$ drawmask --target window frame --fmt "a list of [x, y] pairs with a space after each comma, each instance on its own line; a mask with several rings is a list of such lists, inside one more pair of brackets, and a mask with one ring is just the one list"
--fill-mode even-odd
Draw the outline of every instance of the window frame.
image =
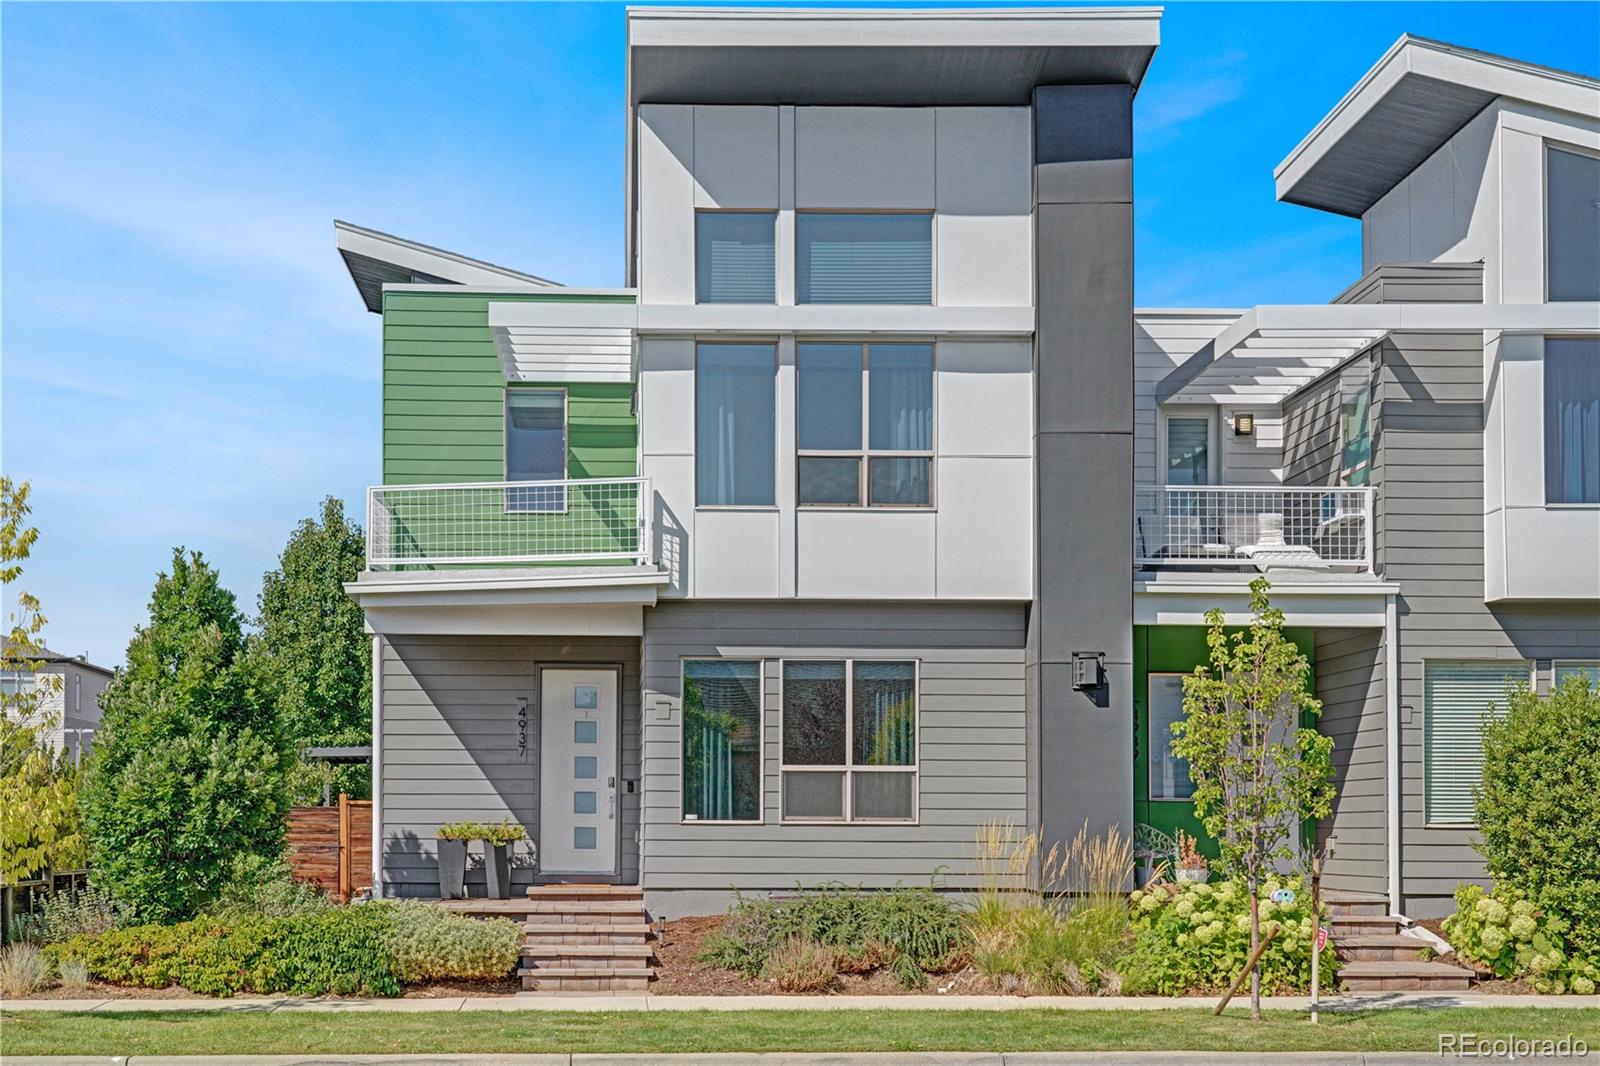
[[1561, 152], [1600, 161], [1600, 154], [1586, 146], [1543, 138], [1541, 142], [1540, 169], [1541, 199], [1541, 250], [1542, 294], [1544, 303], [1586, 302], [1581, 300], [1555, 300], [1550, 296], [1552, 279], [1550, 237], [1551, 202], [1550, 189], [1550, 156], [1552, 152]]
[[[681, 655], [679, 659], [678, 731], [679, 737], [677, 748], [679, 763], [677, 775], [679, 798], [679, 824], [686, 826], [726, 826], [757, 827], [766, 825], [765, 804], [767, 737], [766, 665], [769, 660], [759, 656]], [[687, 741], [684, 713], [684, 690], [686, 665], [690, 662], [754, 662], [757, 667], [757, 711], [759, 732], [758, 765], [757, 817], [753, 819], [703, 819], [686, 817], [684, 791], [685, 769], [684, 747]]]
[[1425, 657], [1422, 661], [1422, 746], [1423, 750], [1422, 799], [1423, 826], [1428, 829], [1477, 829], [1477, 820], [1459, 821], [1436, 821], [1430, 815], [1431, 769], [1433, 759], [1432, 730], [1434, 713], [1427, 695], [1428, 668], [1435, 666], [1484, 665], [1511, 667], [1519, 662], [1527, 671], [1526, 683], [1531, 691], [1537, 691], [1537, 661], [1532, 659], [1497, 658]]
[[[692, 340], [694, 351], [693, 374], [694, 381], [693, 412], [691, 424], [694, 492], [695, 511], [773, 512], [779, 510], [781, 459], [780, 416], [783, 400], [779, 379], [781, 364], [780, 340], [776, 337], [768, 335], [736, 336], [717, 335], [712, 337], [695, 336]], [[699, 474], [699, 424], [702, 377], [700, 366], [701, 348], [713, 346], [763, 346], [771, 348], [773, 380], [773, 501], [769, 504], [718, 504], [701, 502]]]
[[[794, 459], [795, 505], [798, 510], [855, 512], [868, 511], [929, 512], [937, 510], [938, 370], [938, 344], [934, 338], [897, 338], [891, 341], [874, 341], [848, 337], [809, 336], [795, 339], [795, 454]], [[860, 347], [861, 419], [861, 449], [803, 449], [799, 445], [801, 411], [800, 406], [800, 347], [813, 344], [854, 345]], [[930, 348], [930, 437], [933, 447], [926, 450], [887, 450], [871, 448], [871, 412], [870, 349], [875, 344], [882, 346], [924, 346]], [[928, 502], [911, 504], [872, 503], [870, 497], [870, 467], [872, 458], [926, 458], [928, 462]], [[807, 458], [852, 458], [858, 461], [857, 498], [854, 504], [837, 502], [803, 503], [800, 494], [800, 469], [802, 460]]]
[[[920, 795], [922, 723], [921, 718], [921, 658], [894, 656], [839, 656], [803, 655], [778, 658], [778, 793], [780, 825], [865, 826], [920, 826]], [[913, 735], [913, 762], [907, 766], [871, 767], [854, 766], [854, 667], [857, 662], [910, 663], [913, 667], [914, 728]], [[843, 663], [845, 679], [844, 710], [844, 747], [846, 762], [842, 765], [797, 765], [792, 768], [787, 764], [784, 741], [784, 673], [787, 662]], [[856, 772], [908, 774], [912, 778], [911, 801], [912, 813], [910, 819], [860, 818], [854, 817], [853, 776]], [[784, 808], [784, 775], [791, 773], [836, 773], [841, 775], [842, 803], [840, 818], [790, 817]]]
[[[775, 306], [778, 301], [779, 280], [777, 267], [779, 247], [778, 235], [779, 225], [777, 208], [698, 208], [694, 209], [694, 257], [695, 261], [694, 282], [696, 306], [745, 306], [758, 307]], [[700, 218], [706, 215], [764, 215], [771, 218], [773, 230], [772, 296], [769, 300], [757, 301], [712, 301], [703, 298], [699, 268], [700, 256]]]
[[[1214, 486], [1221, 483], [1219, 425], [1219, 408], [1202, 405], [1181, 405], [1170, 408], [1163, 408], [1160, 413], [1156, 461], [1157, 487], [1162, 488], [1188, 489]], [[1168, 425], [1172, 419], [1205, 420], [1207, 424], [1206, 435], [1207, 458], [1206, 469], [1207, 479], [1203, 486], [1175, 485], [1168, 480], [1170, 474]]]
[[[938, 306], [938, 212], [936, 208], [860, 208], [807, 207], [794, 209], [795, 221], [793, 230], [792, 297], [795, 306], [847, 307], [851, 306], [902, 307]], [[852, 301], [844, 303], [802, 300], [800, 287], [801, 263], [800, 217], [808, 215], [925, 216], [929, 221], [929, 298], [927, 303], [875, 303], [864, 301]]]
[[[1181, 678], [1190, 676], [1188, 672], [1151, 670], [1146, 672], [1145, 687], [1145, 729], [1148, 750], [1145, 757], [1146, 780], [1146, 801], [1153, 803], [1169, 803], [1186, 804], [1192, 807], [1194, 802], [1192, 790], [1189, 797], [1156, 796], [1155, 791], [1155, 779], [1151, 762], [1155, 749], [1154, 725], [1155, 719], [1152, 679], [1159, 677], [1172, 677]], [[1169, 735], [1166, 740], [1169, 751], [1172, 739]], [[1182, 715], [1182, 708], [1180, 699], [1180, 718]], [[1193, 786], [1192, 773], [1190, 779]], [[1180, 698], [1182, 692], [1180, 683]]]
[[[502, 476], [506, 484], [540, 484], [540, 482], [518, 482], [512, 479], [509, 467], [509, 440], [511, 429], [511, 397], [516, 394], [526, 394], [538, 392], [559, 392], [562, 399], [562, 476], [559, 480], [563, 482], [570, 481], [571, 453], [570, 422], [570, 397], [566, 385], [533, 385], [508, 382], [503, 390], [502, 409]], [[567, 514], [570, 504], [569, 495], [564, 485], [561, 490], [559, 507], [530, 509], [514, 505], [509, 491], [504, 494], [503, 508], [504, 514], [529, 515], [545, 515]]]
[[1559, 689], [1561, 683], [1558, 674], [1563, 667], [1600, 671], [1600, 659], [1556, 659], [1552, 661], [1551, 674], [1551, 688], [1552, 692]]

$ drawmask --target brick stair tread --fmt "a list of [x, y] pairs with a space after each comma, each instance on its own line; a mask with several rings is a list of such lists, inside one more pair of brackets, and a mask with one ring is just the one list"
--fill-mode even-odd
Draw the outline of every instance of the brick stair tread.
[[1339, 968], [1339, 978], [1427, 977], [1470, 978], [1475, 976], [1473, 971], [1445, 963], [1389, 960], [1359, 960], [1342, 963]]
[[1336, 948], [1380, 947], [1431, 948], [1433, 945], [1423, 939], [1396, 933], [1390, 934], [1351, 934], [1335, 940], [1334, 944]]
[[1387, 904], [1387, 896], [1377, 893], [1364, 892], [1352, 890], [1330, 889], [1323, 889], [1320, 894], [1323, 902], [1328, 904], [1345, 903], [1378, 903]]
[[1392, 925], [1398, 929], [1401, 924], [1400, 919], [1392, 915], [1358, 914], [1330, 914], [1324, 919], [1329, 926], [1360, 924], [1377, 924]]
[[555, 978], [559, 976], [592, 976], [592, 978], [609, 978], [613, 976], [649, 976], [655, 971], [643, 964], [632, 967], [517, 967], [517, 976], [523, 976]]
[[636, 900], [580, 899], [553, 899], [531, 898], [519, 905], [518, 912], [531, 915], [538, 914], [638, 914], [643, 918], [643, 904]]
[[562, 883], [558, 884], [536, 885], [528, 887], [526, 893], [529, 899], [573, 897], [617, 897], [629, 899], [643, 899], [643, 890], [637, 887], [601, 884]]
[[654, 956], [654, 948], [647, 944], [609, 944], [575, 943], [557, 945], [551, 944], [523, 945], [521, 953], [524, 958], [535, 957], [568, 957], [583, 956], [606, 957], [638, 957], [649, 958]]
[[521, 926], [524, 934], [594, 935], [599, 934], [648, 936], [651, 932], [651, 926], [646, 922], [609, 924], [601, 923], [572, 923], [526, 922]]

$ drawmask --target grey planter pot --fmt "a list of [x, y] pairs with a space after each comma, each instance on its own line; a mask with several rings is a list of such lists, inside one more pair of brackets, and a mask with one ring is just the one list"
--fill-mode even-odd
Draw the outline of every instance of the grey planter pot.
[[491, 845], [485, 841], [485, 867], [487, 886], [487, 897], [493, 899], [509, 899], [511, 895], [511, 887], [509, 853], [509, 845]]
[[437, 845], [439, 884], [440, 897], [444, 899], [456, 899], [465, 898], [464, 876], [466, 863], [467, 847], [465, 840], [438, 840]]

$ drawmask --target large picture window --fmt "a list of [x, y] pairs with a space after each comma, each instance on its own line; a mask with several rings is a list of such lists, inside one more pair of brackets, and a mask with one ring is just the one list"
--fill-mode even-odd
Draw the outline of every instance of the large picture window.
[[1544, 413], [1546, 501], [1555, 504], [1600, 504], [1600, 337], [1551, 338], [1545, 340], [1544, 383], [1545, 396]]
[[770, 304], [775, 302], [775, 212], [702, 211], [696, 214], [696, 290], [698, 303], [745, 303]]
[[1429, 662], [1424, 664], [1425, 756], [1425, 814], [1427, 823], [1471, 825], [1475, 820], [1474, 790], [1480, 785], [1483, 771], [1482, 730], [1487, 719], [1506, 710], [1509, 693], [1518, 685], [1530, 683], [1529, 663], [1522, 661], [1481, 661], [1477, 662]]
[[705, 506], [772, 506], [775, 502], [775, 416], [776, 350], [772, 344], [700, 344], [697, 353], [696, 396], [696, 503]]
[[927, 507], [932, 504], [933, 456], [933, 345], [926, 344], [801, 343], [797, 348], [798, 378], [797, 431], [799, 503], [803, 506]]
[[909, 822], [916, 821], [918, 741], [917, 663], [907, 661], [829, 660], [787, 660], [782, 667], [782, 817], [789, 821]]
[[932, 304], [932, 214], [923, 213], [837, 213], [801, 212], [796, 215], [796, 300], [802, 304]]
[[[512, 388], [506, 390], [505, 443], [505, 475], [508, 482], [561, 482], [567, 477], [566, 392], [561, 389], [539, 388]], [[507, 489], [507, 510], [521, 512], [557, 512], [566, 510], [565, 486], [545, 484]]]
[[1600, 301], [1600, 157], [1548, 146], [1546, 153], [1546, 260], [1548, 300], [1553, 301]]
[[683, 665], [682, 745], [682, 813], [684, 821], [761, 822], [762, 733], [761, 664], [759, 660], [687, 660]]

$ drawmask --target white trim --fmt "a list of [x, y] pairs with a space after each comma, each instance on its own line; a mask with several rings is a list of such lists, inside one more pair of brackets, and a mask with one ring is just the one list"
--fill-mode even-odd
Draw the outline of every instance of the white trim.
[[981, 307], [934, 305], [806, 304], [788, 305], [726, 304], [644, 305], [639, 308], [638, 329], [643, 334], [726, 334], [829, 333], [873, 336], [903, 334], [957, 334], [969, 336], [1031, 337], [1035, 328], [1035, 308], [1030, 305]]
[[[765, 659], [759, 656], [709, 655], [680, 655], [679, 660], [678, 732], [679, 736], [677, 747], [679, 762], [677, 777], [679, 797], [679, 824], [686, 826], [765, 826], [766, 738]], [[685, 814], [684, 778], [685, 774], [684, 746], [687, 738], [684, 699], [685, 667], [689, 661], [730, 663], [741, 662], [752, 662], [756, 664], [758, 755], [758, 813], [756, 819], [689, 819]]]
[[1396, 595], [1387, 596], [1384, 615], [1385, 711], [1385, 774], [1387, 877], [1390, 912], [1403, 913], [1403, 814], [1402, 745], [1398, 608]]
[[383, 757], [383, 636], [374, 633], [371, 639], [371, 658], [372, 680], [371, 687], [372, 717], [371, 792], [372, 798], [371, 897], [380, 900], [385, 894], [383, 879], [382, 783]]
[[[1284, 611], [1287, 625], [1338, 628], [1382, 628], [1386, 623], [1386, 602], [1398, 592], [1398, 586], [1353, 575], [1350, 582], [1327, 581], [1314, 584], [1272, 583], [1273, 604]], [[1241, 575], [1237, 582], [1173, 580], [1134, 581], [1134, 625], [1206, 625], [1206, 613], [1215, 608], [1222, 608], [1226, 625], [1247, 625], [1251, 619], [1248, 588], [1244, 578], [1258, 575]]]
[[[885, 655], [844, 656], [804, 655], [777, 658], [779, 699], [778, 714], [779, 748], [779, 825], [873, 825], [920, 826], [920, 761], [922, 732], [921, 711], [921, 657]], [[857, 662], [911, 663], [913, 667], [914, 726], [913, 731], [914, 760], [909, 766], [883, 767], [857, 766], [853, 760], [853, 705], [854, 667]], [[785, 764], [783, 751], [784, 667], [790, 662], [841, 662], [844, 668], [844, 729], [843, 740], [845, 763], [836, 765]], [[912, 817], [908, 819], [870, 819], [854, 817], [852, 777], [857, 772], [876, 772], [909, 774], [912, 778]], [[803, 773], [836, 773], [841, 775], [842, 803], [840, 818], [788, 818], [783, 811], [783, 777], [788, 772]]]

